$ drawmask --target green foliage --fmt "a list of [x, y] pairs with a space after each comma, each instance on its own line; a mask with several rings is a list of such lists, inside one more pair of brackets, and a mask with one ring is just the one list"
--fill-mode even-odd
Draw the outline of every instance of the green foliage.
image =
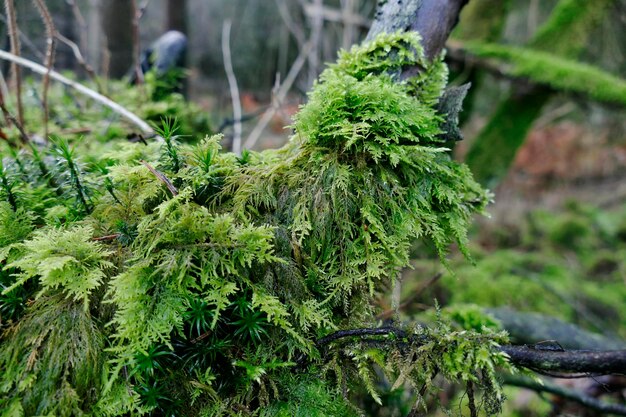
[[473, 144], [466, 157], [466, 161], [476, 179], [487, 186], [496, 186], [500, 180], [504, 178], [519, 148], [524, 142], [531, 128], [534, 121], [541, 113], [542, 108], [549, 98], [549, 92], [541, 91], [534, 94], [517, 97], [513, 95], [501, 103], [495, 111], [494, 115]]
[[[371, 326], [376, 298], [409, 262], [409, 248], [416, 239], [431, 241], [443, 262], [451, 244], [456, 243], [466, 253], [467, 231], [472, 215], [483, 210], [490, 196], [474, 181], [467, 167], [452, 160], [440, 137], [444, 120], [437, 108], [448, 73], [442, 61], [427, 62], [416, 33], [396, 33], [341, 53], [339, 60], [323, 73], [294, 123], [294, 138], [282, 149], [238, 156], [220, 152], [220, 136], [208, 137], [194, 145], [178, 144], [179, 125], [166, 120], [158, 130], [163, 141], [146, 145], [122, 143], [100, 144], [55, 140], [53, 149], [13, 156], [14, 184], [20, 191], [35, 176], [30, 194], [46, 197], [35, 207], [35, 198], [16, 200], [17, 212], [5, 194], [5, 218], [24, 225], [23, 237], [10, 242], [14, 251], [4, 269], [11, 282], [5, 293], [23, 288], [34, 300], [1, 341], [0, 364], [10, 364], [0, 400], [13, 410], [36, 413], [119, 415], [359, 415], [342, 387], [354, 387], [354, 391], [379, 401], [378, 374], [419, 391], [424, 383], [432, 393], [435, 369], [450, 379], [483, 385], [487, 411], [496, 411], [501, 398], [493, 369], [507, 364], [494, 347], [505, 339], [487, 327], [460, 332], [441, 322], [434, 330], [410, 329], [405, 337], [383, 337], [335, 345], [328, 352], [317, 341], [335, 330]], [[398, 72], [408, 66], [424, 69], [418, 76], [399, 81]], [[52, 387], [64, 387], [56, 406], [49, 401]], [[66, 173], [48, 167], [48, 156], [55, 156]], [[69, 318], [81, 324], [68, 329]], [[37, 350], [45, 345], [47, 354], [42, 357]], [[74, 365], [76, 358], [83, 358], [85, 365]], [[46, 371], [53, 357], [59, 362]]]
[[0, 346], [0, 367], [3, 371], [0, 377], [0, 409], [6, 410], [7, 415], [44, 415], [73, 416], [89, 414], [98, 397], [105, 357], [103, 352], [104, 346], [104, 335], [88, 312], [81, 305], [68, 300], [62, 293], [39, 298], [28, 310], [27, 314], [20, 320], [19, 325], [12, 328]]
[[581, 0], [560, 0], [552, 12], [549, 19], [537, 31], [534, 35], [530, 46], [538, 50], [552, 53], [565, 58], [577, 58], [584, 49], [589, 39], [590, 34], [606, 14], [610, 6], [616, 2], [612, 0], [599, 0], [592, 2]]
[[[538, 210], [530, 213], [527, 218], [500, 230], [486, 227], [481, 233], [484, 237], [476, 239], [488, 242], [486, 248], [473, 247], [477, 266], [469, 268], [461, 258], [451, 261], [456, 275], [443, 276], [437, 298], [447, 306], [455, 306], [471, 303], [484, 307], [508, 307], [518, 311], [539, 312], [599, 332], [613, 332], [623, 337], [626, 324], [621, 306], [626, 293], [623, 281], [625, 269], [622, 260], [626, 253], [626, 240], [620, 231], [626, 221], [625, 207], [610, 211], [599, 210], [588, 206], [573, 204], [558, 212]], [[424, 268], [431, 270], [430, 262], [425, 261]], [[494, 241], [494, 235], [500, 237]]]
[[105, 259], [109, 254], [102, 246], [95, 242], [91, 241], [92, 231], [89, 227], [77, 226], [69, 230], [53, 229], [35, 232], [31, 239], [21, 244], [22, 256], [6, 266], [20, 270], [16, 277], [15, 283], [3, 292], [8, 292], [30, 279], [37, 278], [43, 293], [48, 293], [52, 290], [59, 288], [75, 301], [81, 300], [87, 310], [92, 292], [101, 285], [105, 276], [105, 270], [113, 265]]

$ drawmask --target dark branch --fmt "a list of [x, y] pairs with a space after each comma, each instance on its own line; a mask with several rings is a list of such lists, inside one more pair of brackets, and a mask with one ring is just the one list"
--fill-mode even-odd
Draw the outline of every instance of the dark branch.
[[501, 351], [509, 355], [511, 363], [521, 367], [525, 367], [540, 372], [586, 373], [599, 374], [626, 373], [626, 350], [604, 351], [562, 350], [564, 351], [539, 349], [529, 346], [513, 346], [509, 345], [500, 347]]
[[381, 328], [368, 328], [345, 330], [335, 332], [318, 340], [315, 344], [319, 347], [323, 347], [331, 343], [340, 339], [353, 337], [374, 336], [386, 336], [392, 334], [399, 337], [405, 337], [406, 333], [404, 330], [393, 327], [383, 327]]
[[608, 413], [622, 416], [626, 416], [626, 406], [619, 404], [614, 404], [603, 402], [595, 398], [588, 396], [576, 391], [545, 381], [541, 383], [535, 381], [529, 378], [521, 377], [506, 376], [504, 379], [504, 384], [530, 389], [537, 392], [547, 392], [582, 405], [590, 409], [603, 413]]
[[[509, 345], [499, 346], [500, 350], [508, 355], [511, 363], [519, 367], [525, 367], [540, 373], [587, 374], [621, 374], [626, 373], [626, 350], [607, 350], [603, 351], [597, 350], [565, 350], [555, 344], [538, 344], [533, 346], [519, 346]], [[370, 336], [381, 336], [394, 335], [401, 338], [407, 338], [414, 335], [404, 330], [396, 327], [389, 326], [378, 328], [367, 328], [344, 330], [338, 331], [318, 340], [315, 344], [321, 348], [341, 339], [350, 338], [358, 338], [363, 339]]]

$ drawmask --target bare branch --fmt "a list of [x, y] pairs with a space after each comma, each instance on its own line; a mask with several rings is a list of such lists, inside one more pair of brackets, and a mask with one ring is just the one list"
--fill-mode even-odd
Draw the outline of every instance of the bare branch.
[[539, 348], [535, 346], [501, 346], [500, 350], [508, 355], [511, 362], [518, 366], [528, 368], [539, 372], [576, 373], [606, 374], [619, 373], [624, 373], [626, 369], [626, 350], [602, 351], [578, 350], [548, 350]]
[[295, 38], [299, 48], [302, 49], [306, 42], [306, 37], [301, 27], [293, 20], [288, 8], [287, 4], [285, 0], [275, 0], [276, 5], [278, 9], [280, 15], [287, 28], [294, 38]]
[[48, 94], [50, 79], [50, 73], [52, 69], [54, 61], [55, 37], [56, 29], [49, 11], [43, 0], [33, 0], [34, 3], [40, 14], [45, 26], [46, 32], [46, 40], [47, 46], [46, 51], [45, 62], [46, 72], [43, 77], [42, 96], [43, 117], [44, 127], [44, 140], [47, 141], [48, 135], [49, 108], [48, 103]]
[[547, 381], [537, 382], [529, 378], [516, 376], [504, 376], [504, 384], [519, 387], [530, 389], [539, 393], [544, 392], [550, 393], [582, 405], [590, 409], [603, 413], [626, 416], [626, 406], [619, 404], [614, 404], [603, 402], [593, 397], [587, 396], [582, 393], [551, 383]]
[[[20, 44], [15, 7], [13, 0], [5, 0], [5, 6], [8, 20], [7, 23], [11, 46], [11, 53], [19, 58], [20, 54]], [[21, 68], [13, 62], [12, 67], [12, 71], [15, 81], [16, 89], [17, 119], [22, 127], [24, 122], [23, 113], [23, 108], [21, 90]]]
[[85, 60], [82, 54], [78, 45], [74, 42], [67, 38], [63, 35], [58, 32], [54, 35], [57, 39], [72, 49], [74, 55], [76, 59], [79, 64], [85, 71], [90, 78], [96, 85], [100, 93], [102, 90], [100, 83], [96, 74], [94, 70]]
[[[144, 133], [152, 135], [154, 131], [148, 124], [136, 115], [123, 107], [104, 96], [89, 88], [81, 84], [67, 78], [55, 71], [51, 71], [49, 76], [53, 79], [73, 88], [92, 99], [109, 108], [114, 112], [119, 114], [140, 128]], [[26, 67], [39, 74], [43, 75], [47, 72], [46, 68], [38, 64], [5, 51], [0, 50], [0, 59], [4, 59], [12, 62], [18, 65]]]
[[226, 20], [223, 25], [222, 32], [222, 50], [224, 62], [224, 67], [226, 72], [229, 85], [233, 109], [234, 129], [231, 151], [238, 155], [242, 154], [241, 153], [242, 124], [241, 123], [242, 111], [238, 86], [232, 64], [230, 45], [230, 35], [232, 23], [230, 20]]
[[133, 60], [136, 76], [136, 81], [138, 85], [143, 84], [144, 80], [144, 75], [141, 67], [140, 56], [140, 46], [139, 25], [139, 21], [143, 12], [143, 10], [138, 9], [136, 0], [131, 0], [132, 8], [132, 13], [133, 17], [132, 22], [132, 31], [133, 53]]
[[80, 35], [79, 33], [80, 43], [80, 49], [87, 50], [87, 24], [85, 19], [78, 5], [75, 0], [66, 0], [66, 3], [71, 7], [73, 16], [77, 23], [80, 29]]
[[248, 137], [243, 147], [250, 150], [256, 143], [262, 132], [276, 112], [278, 108], [291, 88], [297, 76], [305, 63], [310, 50], [312, 46], [312, 42], [307, 42], [292, 65], [284, 81], [273, 98], [273, 104], [263, 115]]

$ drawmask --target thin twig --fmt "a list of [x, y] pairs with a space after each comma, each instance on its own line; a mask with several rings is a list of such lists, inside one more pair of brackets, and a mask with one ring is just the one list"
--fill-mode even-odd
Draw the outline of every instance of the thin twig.
[[306, 38], [303, 30], [301, 29], [302, 25], [297, 24], [293, 20], [286, 2], [285, 0], [275, 0], [276, 5], [278, 9], [280, 15], [285, 25], [289, 31], [295, 39], [298, 46], [301, 50], [304, 47]]
[[11, 122], [18, 130], [20, 133], [20, 137], [21, 141], [25, 144], [29, 143], [29, 137], [25, 131], [22, 125], [9, 111], [6, 106], [2, 89], [0, 89], [0, 108], [6, 120]]
[[[64, 84], [78, 91], [105, 106], [124, 117], [137, 126], [145, 133], [151, 135], [154, 133], [153, 129], [144, 121], [136, 115], [123, 107], [104, 96], [89, 88], [81, 84], [67, 78], [55, 71], [50, 71], [51, 78]], [[47, 72], [46, 68], [36, 63], [8, 52], [0, 50], [0, 59], [4, 59], [25, 67], [39, 74], [43, 75]]]
[[[428, 288], [436, 283], [443, 275], [442, 273], [438, 273], [426, 281], [420, 284], [412, 293], [409, 297], [399, 304], [398, 309], [399, 311], [404, 309], [410, 305]], [[378, 320], [384, 320], [390, 318], [394, 314], [395, 310], [392, 308], [384, 311], [375, 317]]]
[[134, 65], [136, 76], [136, 82], [139, 86], [144, 83], [144, 75], [141, 67], [140, 56], [140, 42], [139, 29], [140, 11], [137, 5], [136, 0], [131, 0], [132, 8], [132, 31], [133, 53], [133, 57]]
[[[13, 0], [5, 0], [5, 6], [8, 20], [7, 23], [11, 46], [11, 53], [19, 58], [20, 54], [20, 44], [15, 7]], [[12, 72], [14, 77], [16, 89], [17, 119], [22, 127], [24, 122], [23, 115], [23, 109], [21, 89], [21, 68], [13, 62], [12, 67]]]
[[273, 98], [272, 106], [265, 112], [248, 137], [243, 147], [250, 150], [256, 143], [264, 129], [275, 114], [278, 108], [291, 88], [295, 80], [305, 63], [309, 52], [312, 46], [312, 42], [307, 42], [301, 50], [293, 64], [284, 81]]
[[309, 17], [311, 20], [311, 32], [309, 40], [311, 44], [308, 56], [308, 60], [309, 64], [308, 69], [308, 85], [312, 86], [319, 73], [319, 67], [321, 44], [320, 46], [324, 22], [323, 10], [324, 4], [323, 0], [313, 0]]
[[94, 237], [93, 236], [92, 241], [107, 241], [114, 240], [120, 237], [120, 235], [119, 233], [115, 233], [117, 234], [113, 234], [99, 237]]
[[79, 36], [80, 49], [87, 50], [87, 38], [88, 40], [87, 27], [88, 27], [85, 19], [78, 5], [75, 0], [66, 0], [66, 3], [71, 7], [72, 13], [77, 24], [80, 29]]
[[226, 72], [229, 85], [233, 108], [234, 130], [231, 151], [237, 155], [241, 155], [241, 143], [242, 129], [241, 118], [242, 112], [238, 86], [232, 64], [230, 45], [230, 35], [232, 23], [231, 20], [226, 20], [223, 25], [222, 32], [222, 50], [224, 62], [224, 67]]
[[56, 39], [63, 43], [72, 49], [74, 55], [77, 61], [90, 78], [96, 85], [98, 92], [101, 92], [102, 90], [100, 83], [96, 74], [94, 70], [85, 60], [82, 54], [78, 45], [74, 42], [63, 35], [57, 31], [55, 35]]
[[178, 191], [169, 179], [162, 173], [156, 170], [156, 169], [146, 162], [142, 160], [141, 163], [148, 168], [153, 175], [162, 182], [163, 182], [172, 194], [173, 196], [177, 196], [178, 195]]
[[49, 117], [48, 95], [50, 80], [50, 71], [52, 71], [54, 60], [55, 37], [56, 29], [49, 11], [43, 0], [33, 0], [33, 1], [39, 12], [44, 23], [46, 31], [46, 42], [47, 44], [45, 60], [46, 73], [44, 74], [42, 86], [43, 124], [44, 122], [44, 140], [47, 141], [49, 129], [48, 127]]

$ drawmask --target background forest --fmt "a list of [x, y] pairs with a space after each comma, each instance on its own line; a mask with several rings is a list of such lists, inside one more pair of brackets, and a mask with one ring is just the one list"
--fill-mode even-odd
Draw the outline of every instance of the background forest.
[[[283, 205], [295, 213], [305, 205], [291, 186], [314, 193], [350, 179], [384, 191], [388, 181], [372, 182], [355, 167], [354, 176], [322, 167], [320, 184], [300, 174], [321, 164], [314, 148], [289, 138], [318, 137], [316, 107], [325, 102], [323, 88], [344, 73], [357, 74], [360, 63], [346, 55], [317, 82], [327, 64], [336, 62], [338, 51], [363, 42], [376, 16], [376, 0], [18, 0], [0, 16], [3, 50], [17, 53], [9, 32], [19, 33], [19, 55], [87, 85], [146, 121], [165, 142], [158, 144], [146, 129], [73, 89], [22, 68], [20, 82], [9, 61], [0, 62], [3, 113], [1, 155], [0, 257], [4, 266], [0, 279], [0, 415], [205, 415], [366, 415], [371, 416], [472, 415], [501, 411], [506, 416], [626, 415], [626, 380], [622, 366], [606, 375], [542, 372], [543, 384], [525, 374], [509, 374], [506, 362], [495, 353], [472, 369], [451, 370], [455, 350], [441, 362], [417, 371], [398, 358], [405, 347], [376, 356], [382, 340], [374, 339], [329, 358], [315, 341], [335, 330], [356, 327], [386, 328], [399, 323], [421, 323], [434, 332], [415, 336], [434, 341], [428, 359], [439, 353], [440, 335], [456, 346], [468, 331], [466, 350], [481, 358], [481, 345], [523, 343], [538, 351], [577, 349], [618, 350], [626, 344], [626, 0], [470, 0], [445, 46], [449, 86], [471, 85], [458, 120], [464, 140], [444, 143], [452, 158], [441, 163], [455, 174], [433, 173], [434, 182], [445, 177], [457, 191], [434, 187], [453, 220], [435, 222], [425, 233], [406, 229], [391, 221], [370, 234], [408, 259], [364, 260], [380, 267], [362, 282], [334, 283], [334, 262], [358, 272], [306, 240], [307, 236], [345, 248], [347, 244], [326, 230], [354, 218], [349, 205], [371, 200], [347, 200], [345, 211], [319, 211], [330, 218], [291, 218], [287, 209], [271, 214], [268, 208]], [[161, 78], [151, 71], [134, 84], [141, 52], [168, 30], [179, 30], [188, 37], [185, 70]], [[141, 335], [127, 323], [142, 320], [145, 306], [133, 296], [141, 292], [171, 299], [148, 313], [173, 318], [171, 328], [156, 320]], [[328, 362], [313, 371], [336, 376], [336, 385], [292, 377], [285, 371], [320, 354]], [[61, 334], [75, 321], [93, 315], [76, 337], [100, 348], [68, 355]], [[297, 275], [304, 266], [296, 249], [294, 264], [282, 265], [295, 242], [333, 265]], [[183, 228], [189, 236], [213, 234], [222, 239], [207, 243], [212, 255], [180, 250], [199, 243], [177, 238]], [[53, 364], [69, 355], [71, 360], [98, 362], [69, 379]], [[187, 293], [162, 291], [150, 268], [179, 278]], [[51, 324], [30, 318], [58, 314], [59, 329], [39, 338], [31, 336]], [[409, 165], [417, 162], [381, 145], [381, 156]], [[37, 361], [52, 369], [49, 386], [39, 387], [45, 373], [29, 373]], [[125, 348], [92, 330], [113, 325]], [[437, 126], [424, 125], [418, 133], [435, 149]], [[100, 398], [86, 381], [100, 374], [108, 395]], [[55, 342], [62, 346], [58, 357], [38, 353], [39, 346]], [[327, 299], [311, 281], [324, 276], [333, 290]], [[304, 226], [273, 236], [269, 229], [290, 223]], [[74, 265], [54, 249], [66, 245], [78, 262]], [[195, 275], [209, 290], [184, 283], [181, 277]], [[419, 115], [409, 114], [398, 124], [412, 130]], [[310, 298], [299, 298], [297, 280], [306, 281]], [[441, 93], [441, 86], [423, 80], [421, 87]], [[420, 96], [428, 105], [419, 111], [440, 111], [426, 96]], [[13, 345], [36, 345], [29, 357]], [[474, 207], [461, 200], [462, 193], [476, 195]], [[226, 275], [243, 275], [242, 281], [217, 282]], [[173, 305], [184, 298], [185, 311], [178, 317]], [[467, 164], [476, 182], [468, 178], [456, 162]], [[213, 275], [195, 271], [215, 261]], [[361, 232], [337, 226], [338, 233], [353, 236]], [[375, 279], [386, 274], [400, 277], [382, 284]], [[58, 271], [87, 279], [80, 285]], [[55, 292], [63, 288], [78, 308]], [[389, 209], [398, 219], [404, 212], [393, 204]], [[277, 401], [288, 390], [295, 402]], [[195, 212], [184, 198], [206, 209]], [[141, 285], [130, 280], [132, 275], [146, 277]], [[189, 294], [202, 294], [202, 301], [190, 301]], [[179, 251], [167, 260], [164, 248]], [[353, 378], [363, 385], [340, 386]], [[419, 211], [421, 223], [433, 220]], [[339, 390], [349, 402], [334, 399]], [[292, 297], [297, 307], [284, 307]]]

